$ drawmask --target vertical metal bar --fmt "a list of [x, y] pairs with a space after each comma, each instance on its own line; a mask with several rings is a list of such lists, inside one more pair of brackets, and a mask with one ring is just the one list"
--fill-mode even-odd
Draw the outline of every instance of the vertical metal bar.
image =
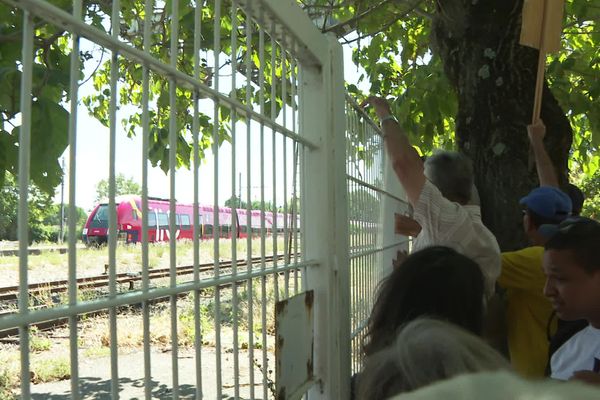
[[[116, 289], [116, 264], [117, 228], [117, 221], [115, 197], [116, 191], [115, 172], [116, 150], [116, 133], [117, 125], [116, 118], [118, 99], [118, 79], [119, 75], [118, 52], [113, 50], [111, 58], [110, 89], [109, 122], [110, 129], [109, 150], [109, 233], [108, 237], [109, 257], [109, 297], [113, 298], [117, 296]], [[111, 395], [113, 399], [119, 399], [118, 351], [117, 320], [117, 308], [112, 306], [109, 310], [110, 350], [111, 358]], [[111, 26], [111, 34], [113, 38], [118, 39], [120, 28], [120, 0], [115, 0], [112, 5]]]
[[[354, 329], [358, 328], [362, 323], [362, 318], [361, 289], [361, 268], [362, 260], [359, 258], [353, 258], [352, 263], [352, 294], [353, 300], [352, 307], [354, 319]], [[360, 249], [358, 245], [360, 236], [359, 230], [360, 226], [356, 214], [352, 215], [353, 221], [351, 236], [352, 247], [353, 253]], [[350, 125], [350, 130], [346, 138], [347, 141], [354, 140], [358, 133], [357, 126], [359, 124], [356, 113], [349, 109], [350, 115], [349, 121]], [[358, 162], [355, 147], [347, 145], [347, 151], [351, 153], [352, 164], [348, 164], [347, 168], [349, 176], [356, 177], [356, 167], [354, 163]], [[350, 205], [354, 210], [357, 205], [355, 203], [357, 200], [356, 185], [355, 181], [349, 181], [348, 186], [349, 196], [351, 193], [354, 195], [348, 197], [353, 201]]]
[[[293, 238], [294, 264], [298, 265], [298, 218], [297, 216], [299, 211], [298, 206], [298, 164], [299, 148], [300, 144], [298, 142], [294, 142], [293, 151], [293, 179], [292, 202], [292, 216]], [[296, 47], [297, 43], [294, 39], [292, 47], [291, 68], [291, 100], [292, 122], [292, 131], [296, 133], [298, 132], [296, 122], [296, 95], [297, 75]], [[294, 269], [294, 293], [297, 294], [299, 290], [298, 281], [298, 269]]]
[[[216, 100], [214, 104], [213, 125], [213, 137], [214, 167], [214, 194], [213, 217], [213, 234], [214, 256], [214, 274], [217, 279], [220, 275], [219, 246], [219, 206], [218, 197], [219, 145], [219, 105]], [[222, 398], [221, 337], [220, 287], [215, 286], [215, 321], [216, 373], [217, 398]], [[213, 47], [214, 59], [214, 89], [219, 92], [219, 56], [221, 49], [220, 39], [221, 0], [215, 0], [214, 9], [214, 23], [213, 27], [214, 37]]]
[[[262, 377], [263, 399], [267, 399], [268, 393], [267, 366], [268, 362], [267, 353], [267, 279], [264, 273], [266, 267], [265, 255], [266, 243], [265, 216], [265, 170], [264, 163], [265, 161], [264, 124], [261, 120], [260, 127], [260, 165], [261, 205], [261, 269], [263, 273], [261, 277], [261, 307], [262, 359]], [[265, 115], [265, 95], [264, 91], [265, 81], [264, 70], [265, 56], [264, 19], [264, 7], [261, 6], [259, 13], [259, 71], [258, 79], [259, 83], [259, 95], [260, 111], [261, 115]]]
[[[277, 159], [276, 154], [277, 132], [272, 128], [272, 153], [273, 203], [274, 212], [273, 223], [273, 262], [274, 268], [278, 268], [278, 251], [277, 247], [278, 241], [278, 217], [277, 196], [276, 192], [277, 184], [277, 176], [276, 171]], [[276, 69], [276, 58], [277, 44], [274, 36], [275, 28], [275, 23], [272, 21], [270, 30], [271, 68], [271, 111], [270, 116], [273, 121], [275, 121], [277, 116], [276, 107], [277, 84]], [[275, 302], [279, 302], [279, 276], [276, 272], [274, 275], [274, 284]]]
[[[287, 166], [288, 162], [287, 151], [287, 138], [283, 137], [283, 211], [284, 215], [283, 228], [284, 247], [283, 249], [285, 264], [289, 263], [288, 234], [288, 222], [287, 179]], [[283, 31], [281, 41], [281, 53], [282, 75], [281, 79], [282, 87], [282, 100], [283, 126], [287, 129], [287, 82], [287, 53], [285, 45], [286, 41], [285, 31], [284, 33]], [[284, 274], [284, 294], [285, 298], [289, 298], [289, 272], [287, 269]]]
[[[199, 205], [199, 169], [200, 165], [199, 146], [199, 98], [200, 94], [196, 89], [193, 94], [194, 113], [192, 125], [193, 147], [193, 157], [194, 161], [193, 172], [194, 176], [193, 237], [193, 269], [194, 283], [200, 280], [199, 266], [200, 254], [200, 245], [199, 240], [200, 230]], [[200, 315], [201, 315], [200, 300], [200, 290], [194, 290], [194, 332], [196, 393], [195, 394], [196, 400], [200, 400], [203, 396], [202, 373], [202, 337]], [[201, 27], [202, 17], [203, 0], [196, 5], [194, 12], [194, 53], [193, 57], [194, 63], [194, 76], [195, 80], [199, 81], [201, 72], [200, 61]]]
[[[352, 331], [355, 332], [359, 322], [359, 316], [357, 310], [357, 270], [356, 266], [357, 262], [356, 258], [351, 257], [349, 265], [350, 269], [350, 304], [351, 326]], [[346, 104], [346, 130], [345, 134], [346, 162], [345, 168], [347, 177], [351, 176], [351, 160], [354, 160], [353, 149], [349, 144], [354, 132], [354, 115]], [[350, 253], [354, 252], [355, 234], [353, 215], [350, 212], [348, 215], [349, 237]], [[350, 194], [352, 193], [352, 181], [346, 178], [346, 190], [348, 201], [348, 206], [351, 211], [353, 207], [353, 198]], [[352, 339], [353, 351], [352, 355], [354, 370], [356, 369], [358, 347], [358, 336]]]
[[[251, 119], [246, 120], [247, 132], [247, 138], [246, 142], [247, 152], [246, 160], [247, 180], [247, 208], [248, 212], [247, 261], [248, 259], [247, 270], [250, 271], [253, 269], [252, 258], [252, 243], [253, 227], [251, 213], [251, 206], [252, 202], [251, 195]], [[249, 368], [249, 380], [250, 398], [254, 398], [254, 367], [253, 363], [254, 357], [254, 340], [253, 329], [254, 321], [253, 314], [254, 306], [253, 279], [249, 278], [247, 282], [248, 324], [248, 346]], [[251, 107], [252, 71], [252, 24], [251, 13], [253, 0], [248, 0], [247, 6], [247, 10], [245, 18], [246, 52], [245, 64], [246, 68], [246, 104]]]
[[[21, 117], [21, 125], [19, 135], [19, 172], [18, 181], [19, 189], [18, 212], [19, 267], [19, 294], [18, 305], [20, 314], [25, 315], [29, 313], [28, 276], [28, 193], [30, 162], [31, 132], [32, 106], [32, 78], [34, 47], [33, 38], [34, 34], [33, 17], [24, 9], [23, 14], [23, 31], [21, 95], [20, 103]], [[21, 395], [24, 399], [30, 397], [29, 343], [29, 329], [27, 325], [19, 326], [21, 366]]]
[[[177, 249], [176, 202], [175, 179], [176, 171], [177, 149], [178, 136], [177, 127], [177, 112], [176, 93], [177, 83], [173, 78], [169, 78], [169, 97], [170, 101], [169, 108], [169, 168], [170, 188], [169, 211], [169, 225], [170, 287], [177, 287], [177, 266], [176, 253]], [[170, 301], [172, 364], [172, 371], [173, 399], [179, 399], [178, 355], [178, 334], [177, 295], [172, 295]], [[178, 48], [179, 8], [179, 0], [172, 0], [171, 32], [170, 49], [170, 64], [173, 68], [177, 68]]]
[[[300, 147], [299, 162], [300, 201], [299, 208], [301, 210], [306, 210], [306, 202], [307, 200], [304, 189], [305, 167], [306, 154], [304, 146]], [[307, 260], [306, 253], [306, 213], [302, 212], [300, 215], [300, 244], [303, 260]], [[298, 130], [301, 135], [306, 136], [307, 132], [303, 131], [302, 116], [300, 105], [304, 103], [303, 99], [304, 95], [299, 84], [298, 97], [298, 106], [299, 110], [298, 119]], [[303, 267], [301, 277], [301, 291], [305, 291], [309, 289], [307, 267]], [[298, 66], [298, 82], [303, 83], [304, 81], [304, 73], [301, 63]]]
[[[234, 381], [234, 398], [239, 399], [239, 348], [238, 344], [239, 340], [238, 333], [238, 285], [233, 283], [232, 288], [233, 335]], [[231, 34], [231, 96], [236, 97], [237, 84], [236, 80], [237, 72], [237, 56], [238, 26], [237, 22], [238, 4], [237, 0], [232, 0], [231, 9], [231, 23], [232, 27]], [[234, 107], [231, 111], [231, 142], [232, 184], [231, 188], [232, 196], [235, 200], [236, 188], [236, 176], [237, 172], [236, 165], [236, 129], [237, 111]], [[238, 273], [237, 258], [237, 235], [238, 229], [236, 220], [238, 205], [233, 203], [231, 213], [231, 225], [232, 229], [231, 234], [231, 241], [232, 273], [235, 277]]]
[[[77, 256], [76, 252], [77, 232], [77, 221], [75, 217], [77, 215], [76, 202], [76, 146], [77, 126], [78, 88], [78, 79], [80, 66], [79, 51], [80, 38], [78, 34], [73, 33], [70, 66], [70, 106], [69, 129], [69, 202], [68, 235], [68, 257], [69, 305], [74, 306], [77, 302], [77, 273], [76, 264]], [[79, 383], [78, 354], [77, 316], [69, 317], [70, 360], [71, 382], [71, 395], [74, 400], [79, 399]], [[78, 18], [81, 18], [82, 12], [82, 0], [74, 0], [73, 5], [73, 15]]]
[[[364, 259], [367, 265], [366, 274], [367, 284], [365, 287], [366, 296], [365, 307], [365, 321], [368, 317], [368, 310], [370, 303], [370, 296], [372, 280], [372, 273], [373, 265], [372, 252]], [[368, 245], [369, 250], [374, 248], [371, 238], [370, 225], [371, 217], [370, 212], [366, 213], [364, 233], [365, 235], [365, 241]], [[367, 125], [363, 124], [364, 137], [366, 150], [365, 153], [366, 159], [370, 159], [371, 153], [369, 147], [369, 133]], [[366, 162], [363, 163], [364, 173], [364, 179], [367, 184], [371, 184], [371, 169]], [[362, 191], [364, 199], [363, 204], [371, 204], [371, 200], [370, 196], [371, 190], [363, 184], [363, 189]]]
[[[149, 209], [148, 200], [148, 169], [150, 126], [149, 116], [150, 80], [150, 72], [147, 65], [143, 65], [142, 89], [142, 199], [142, 292], [147, 293], [149, 289], [149, 250], [148, 239], [149, 241], [148, 228]], [[143, 337], [144, 365], [144, 392], [146, 400], [150, 400], [152, 396], [151, 363], [150, 328], [150, 303], [144, 300], [142, 309]], [[153, 0], [145, 0], [145, 18], [147, 23], [144, 24], [143, 39], [143, 51], [150, 53], [151, 49], [151, 23], [153, 12]]]

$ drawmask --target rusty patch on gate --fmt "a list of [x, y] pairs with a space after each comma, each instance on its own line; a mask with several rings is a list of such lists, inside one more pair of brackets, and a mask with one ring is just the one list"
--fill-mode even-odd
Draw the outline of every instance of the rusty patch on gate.
[[314, 291], [308, 291], [279, 302], [275, 305], [276, 346], [275, 350], [276, 362], [276, 387], [277, 399], [291, 400], [300, 399], [313, 382], [314, 315], [313, 311], [314, 299]]

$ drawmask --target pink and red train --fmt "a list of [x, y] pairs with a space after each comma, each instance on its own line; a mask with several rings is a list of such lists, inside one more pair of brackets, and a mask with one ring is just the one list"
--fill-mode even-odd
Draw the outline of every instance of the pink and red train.
[[[142, 215], [141, 197], [134, 195], [126, 195], [115, 198], [116, 206], [118, 237], [128, 243], [135, 243], [142, 240]], [[231, 238], [235, 224], [237, 237], [248, 237], [249, 228], [252, 235], [260, 235], [262, 227], [261, 210], [250, 210], [250, 226], [247, 225], [247, 209], [234, 209], [226, 207], [218, 207], [218, 223], [216, 235], [222, 238]], [[148, 198], [148, 238], [149, 242], [169, 241], [169, 201], [164, 199]], [[91, 212], [83, 229], [83, 241], [89, 245], [106, 243], [109, 221], [109, 204], [100, 202]], [[194, 234], [193, 219], [193, 204], [176, 204], [176, 239], [192, 239]], [[199, 205], [199, 231], [200, 239], [212, 239], [214, 234], [214, 207]], [[272, 234], [274, 229], [279, 233], [283, 233], [285, 227], [285, 214], [265, 211], [264, 216], [264, 227], [266, 236]], [[287, 230], [298, 229], [298, 222], [293, 228], [291, 215], [288, 215]]]

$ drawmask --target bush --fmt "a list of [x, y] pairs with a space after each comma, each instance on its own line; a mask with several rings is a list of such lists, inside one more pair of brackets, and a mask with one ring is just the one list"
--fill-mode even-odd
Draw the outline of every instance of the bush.
[[31, 382], [35, 384], [70, 379], [70, 364], [68, 359], [64, 358], [55, 358], [51, 359], [40, 360], [34, 363], [31, 368], [32, 376]]
[[17, 387], [18, 383], [15, 378], [13, 373], [11, 375], [7, 369], [3, 369], [0, 373], [0, 400], [13, 400], [17, 398], [13, 392], [13, 389]]

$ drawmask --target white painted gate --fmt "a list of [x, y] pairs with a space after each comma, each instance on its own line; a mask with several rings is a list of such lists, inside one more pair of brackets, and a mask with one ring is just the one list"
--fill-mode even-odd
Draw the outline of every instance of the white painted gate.
[[[66, 391], [71, 399], [86, 398], [95, 387], [89, 373], [80, 373], [87, 357], [81, 346], [82, 316], [107, 312], [106, 346], [111, 357], [104, 372], [97, 366], [110, 398], [129, 397], [128, 383], [135, 382], [144, 398], [272, 398], [274, 369], [273, 310], [275, 302], [309, 289], [314, 290], [314, 381], [308, 392], [309, 398], [347, 399], [351, 372], [359, 367], [360, 340], [376, 283], [384, 274], [399, 243], [394, 241], [388, 215], [405, 207], [390, 186], [379, 135], [344, 97], [342, 50], [335, 38], [322, 36], [293, 0], [145, 1], [142, 14], [170, 20], [169, 56], [161, 58], [153, 44], [153, 33], [149, 23], [123, 27], [121, 1], [109, 2], [113, 11], [102, 16], [106, 31], [90, 25], [81, 0], [75, 0], [68, 11], [55, 6], [56, 2], [37, 0], [0, 0], [1, 7], [11, 7], [23, 17], [21, 72], [21, 125], [19, 141], [19, 293], [16, 313], [0, 318], [0, 331], [19, 328], [21, 398], [51, 394], [30, 383], [30, 326], [50, 320], [68, 318], [70, 386]], [[85, 128], [80, 125], [81, 47], [96, 46], [109, 61], [107, 128], [110, 145], [97, 151], [110, 154], [106, 172], [109, 184], [108, 291], [91, 299], [81, 299], [77, 226], [69, 220], [67, 290], [66, 300], [45, 308], [34, 308], [29, 295], [28, 200], [31, 137], [33, 69], [41, 60], [36, 36], [41, 23], [63, 30], [64, 44], [71, 52], [69, 99], [65, 95], [63, 106], [70, 111], [67, 185], [71, 216], [78, 201], [77, 177], [87, 159], [78, 158], [77, 145]], [[157, 283], [152, 280], [147, 218], [143, 218], [139, 260], [140, 286], [129, 291], [120, 284], [120, 254], [126, 250], [118, 241], [119, 226], [115, 209], [117, 164], [123, 131], [119, 121], [133, 113], [127, 106], [140, 111], [138, 165], [130, 165], [142, 175], [141, 215], [151, 212], [148, 203], [153, 186], [149, 166], [156, 112], [169, 112], [164, 148], [168, 151], [169, 205], [168, 279]], [[204, 191], [213, 191], [211, 269], [200, 267], [207, 248], [195, 234], [189, 263], [178, 250], [177, 192], [183, 186], [193, 187], [193, 228], [199, 233], [201, 221], [197, 206]], [[252, 199], [261, 213], [261, 227], [252, 226], [251, 218], [243, 218], [246, 225], [230, 226], [231, 240], [220, 237], [218, 205], [234, 195], [246, 199], [247, 207], [237, 212], [249, 216]], [[138, 307], [143, 356], [133, 364], [120, 346], [129, 329], [125, 307]], [[134, 104], [119, 106], [123, 62], [141, 70], [141, 98]], [[190, 145], [193, 163], [189, 180], [181, 181], [177, 150], [182, 139]], [[348, 196], [354, 196], [350, 203], [366, 202], [374, 206], [362, 217], [348, 216]], [[202, 181], [200, 155], [204, 145], [212, 170], [211, 186]], [[264, 223], [268, 202], [289, 218], [275, 219], [270, 233]], [[193, 41], [180, 39], [182, 17], [194, 20]], [[154, 99], [150, 88], [159, 81], [168, 86], [166, 99]], [[204, 10], [212, 10], [212, 38], [205, 34]], [[229, 38], [220, 37], [226, 15], [234, 28]], [[176, 121], [182, 106], [189, 115], [189, 125], [179, 126]], [[191, 264], [192, 276], [178, 277], [179, 268], [186, 263]], [[359, 155], [354, 136], [360, 131], [365, 151]], [[181, 64], [183, 51], [192, 52], [193, 65]], [[156, 332], [167, 325], [168, 330], [159, 347]], [[139, 33], [138, 41], [123, 38], [122, 31]], [[171, 355], [167, 367], [160, 361], [165, 350]], [[212, 52], [201, 47], [210, 39]]]

